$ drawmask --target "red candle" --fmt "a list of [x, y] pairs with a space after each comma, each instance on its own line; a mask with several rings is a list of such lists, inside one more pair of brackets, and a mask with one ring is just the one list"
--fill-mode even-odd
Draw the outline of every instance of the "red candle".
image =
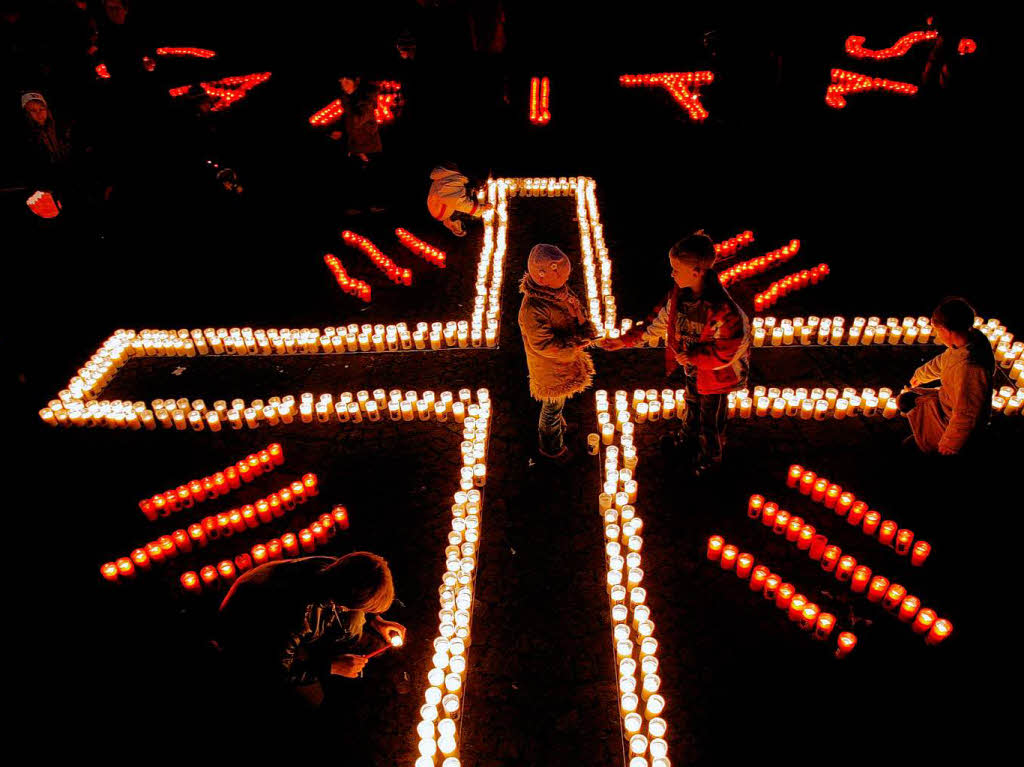
[[299, 545], [297, 537], [292, 533], [287, 533], [281, 537], [281, 543], [284, 553], [289, 556], [297, 556], [299, 552]]
[[349, 527], [349, 519], [346, 507], [341, 505], [335, 505], [332, 511], [331, 515], [339, 530], [347, 530]]
[[204, 586], [211, 586], [218, 580], [219, 576], [216, 568], [211, 565], [207, 565], [200, 570], [200, 578]]
[[125, 557], [120, 557], [115, 563], [117, 568], [118, 576], [124, 578], [132, 578], [135, 574], [135, 567], [132, 559]]
[[795, 464], [789, 467], [786, 484], [788, 488], [796, 488], [804, 473], [803, 467], [799, 465]]
[[850, 580], [857, 565], [857, 561], [853, 556], [846, 555], [841, 557], [836, 567], [835, 572], [836, 579], [841, 582], [846, 582]]
[[937, 618], [936, 612], [929, 608], [923, 608], [919, 610], [912, 626], [913, 631], [918, 634], [923, 634], [931, 629]]
[[189, 484], [188, 489], [193, 498], [197, 502], [201, 502], [205, 500], [207, 494], [202, 482], [198, 480], [192, 480]]
[[154, 510], [159, 516], [166, 516], [167, 512], [166, 507], [166, 499], [161, 495], [154, 495], [150, 500]]
[[212, 516], [207, 516], [202, 520], [201, 524], [208, 538], [214, 540], [220, 537], [220, 528], [216, 517]]
[[262, 450], [257, 454], [263, 471], [265, 473], [271, 471], [276, 467], [268, 451]]
[[239, 474], [239, 470], [237, 466], [226, 467], [223, 473], [230, 489], [238, 489], [241, 485], [241, 479]]
[[759, 565], [752, 570], [749, 586], [750, 590], [756, 592], [761, 591], [765, 588], [765, 583], [770, 574], [770, 570], [767, 567]]
[[266, 542], [268, 554], [270, 560], [278, 560], [283, 558], [283, 546], [281, 540], [276, 538]]
[[714, 535], [709, 538], [707, 546], [707, 558], [711, 561], [720, 561], [722, 550], [725, 544], [724, 539], [720, 536]]
[[914, 566], [921, 566], [929, 556], [932, 547], [927, 542], [919, 540], [913, 547], [911, 555], [911, 564]]
[[257, 519], [261, 522], [265, 523], [276, 517], [282, 516], [284, 512], [281, 508], [280, 500], [276, 495], [272, 497], [278, 500], [277, 506], [271, 503], [271, 498], [258, 499], [254, 506]]
[[201, 593], [201, 586], [199, 576], [193, 571], [187, 571], [181, 575], [180, 581], [185, 591], [196, 594]]
[[180, 510], [180, 504], [176, 491], [170, 490], [164, 493], [163, 496], [165, 503], [165, 516], [172, 512], [176, 512]]
[[290, 484], [290, 488], [294, 498], [297, 503], [303, 503], [309, 498], [306, 494], [305, 486], [302, 482], [297, 480]]
[[839, 496], [842, 492], [841, 486], [834, 484], [828, 485], [824, 499], [824, 506], [829, 509], [835, 509]]
[[840, 494], [835, 507], [835, 513], [840, 516], [846, 515], [850, 510], [856, 499], [855, 495], [849, 492], [844, 492]]
[[240, 515], [246, 528], [255, 528], [260, 524], [261, 520], [258, 518], [255, 507], [247, 504], [240, 509]]
[[145, 571], [151, 568], [150, 558], [145, 548], [137, 548], [131, 552], [129, 560], [133, 565], [133, 573], [135, 568]]
[[211, 497], [216, 497], [217, 493], [217, 489], [211, 477], [204, 477], [202, 480], [202, 485], [205, 492]]
[[283, 516], [284, 512], [280, 498], [277, 493], [272, 493], [264, 499], [267, 504], [270, 516], [276, 518]]
[[777, 597], [778, 589], [782, 586], [782, 581], [781, 577], [773, 573], [770, 573], [765, 580], [763, 594], [766, 599], [771, 600], [775, 600]]
[[254, 566], [258, 566], [270, 560], [269, 557], [268, 547], [263, 544], [256, 544], [250, 551], [252, 561]]
[[[158, 564], [163, 562], [165, 558], [163, 550], [158, 542], [151, 542], [145, 546], [145, 554], [148, 556], [150, 563]], [[140, 562], [136, 559], [136, 565], [139, 566]]]
[[160, 548], [165, 560], [174, 559], [178, 553], [173, 537], [164, 535], [160, 537], [157, 542]]
[[779, 509], [777, 505], [773, 502], [766, 502], [763, 507], [761, 517], [763, 526], [771, 527], [773, 526]]
[[888, 589], [890, 584], [887, 578], [878, 574], [872, 579], [868, 588], [867, 595], [868, 600], [876, 603], [882, 600]]
[[237, 472], [240, 479], [246, 483], [250, 483], [254, 477], [251, 469], [247, 463], [241, 460], [236, 466]]
[[207, 539], [206, 532], [201, 524], [195, 523], [188, 527], [187, 532], [192, 542], [200, 547], [205, 547], [207, 544]]
[[750, 576], [754, 562], [754, 557], [748, 553], [741, 553], [737, 558], [735, 567], [736, 575], [740, 578], [744, 579]]
[[790, 621], [798, 621], [800, 618], [803, 610], [808, 603], [808, 601], [804, 595], [797, 593], [792, 596], [792, 597], [789, 603], [788, 612], [788, 617]]
[[875, 535], [881, 520], [881, 515], [875, 511], [870, 511], [865, 515], [862, 527], [864, 533], [870, 535]]
[[101, 566], [101, 574], [104, 579], [109, 582], [116, 582], [118, 579], [118, 568], [116, 562], [108, 562]]
[[824, 571], [829, 573], [834, 571], [842, 554], [840, 547], [833, 545], [829, 545], [824, 550], [820, 560], [821, 566]]
[[[788, 608], [795, 593], [795, 588], [790, 583], [781, 583], [777, 589], [775, 597], [776, 606], [781, 609], [786, 609]], [[766, 587], [766, 597], [767, 595], [767, 585]]]
[[864, 593], [871, 578], [871, 568], [864, 566], [859, 566], [854, 569], [851, 581], [851, 590], [855, 593]]
[[247, 528], [246, 522], [241, 513], [237, 508], [229, 512], [228, 517], [232, 528], [234, 532], [244, 532]]
[[836, 658], [844, 658], [853, 650], [857, 643], [857, 638], [852, 632], [841, 632], [838, 639], [837, 648], [835, 655]]
[[905, 597], [900, 605], [898, 616], [899, 620], [903, 622], [910, 622], [916, 615], [920, 607], [920, 600], [914, 596], [910, 595]]
[[914, 539], [914, 533], [908, 529], [899, 529], [896, 534], [895, 544], [894, 546], [896, 553], [904, 556], [908, 554]]
[[302, 477], [302, 482], [306, 497], [312, 497], [318, 495], [318, 480], [315, 474], [311, 473], [308, 473]]
[[158, 516], [158, 512], [154, 504], [152, 499], [145, 499], [138, 502], [140, 507], [140, 508], [148, 521], [155, 521]]
[[285, 510], [291, 511], [296, 507], [296, 502], [290, 488], [283, 488], [277, 493]]
[[818, 618], [821, 609], [814, 603], [808, 603], [803, 609], [799, 621], [800, 629], [809, 631], [815, 628]]
[[230, 488], [227, 481], [226, 477], [223, 472], [217, 472], [212, 479], [212, 483], [215, 494], [219, 496], [227, 494]]
[[828, 540], [826, 536], [821, 534], [815, 534], [810, 542], [809, 551], [810, 558], [815, 561], [820, 561], [823, 553], [828, 543]]
[[175, 492], [178, 498], [178, 501], [181, 508], [191, 508], [194, 504], [194, 499], [188, 486], [183, 485], [176, 488]]
[[814, 527], [810, 525], [803, 525], [799, 532], [797, 543], [798, 550], [809, 550], [816, 535], [816, 531]]
[[785, 510], [779, 510], [775, 517], [775, 522], [772, 530], [777, 534], [782, 534], [787, 530], [790, 517], [789, 512]]
[[[315, 541], [312, 533], [308, 528], [304, 528], [299, 531], [299, 539], [302, 550], [308, 553], [314, 552], [315, 547]], [[723, 563], [724, 561], [724, 551], [723, 553]]]
[[237, 574], [234, 563], [230, 560], [223, 560], [217, 565], [217, 569], [219, 576], [229, 583], [234, 580]]
[[234, 531], [231, 525], [231, 519], [229, 513], [221, 513], [216, 516], [217, 528], [221, 537], [230, 537]]
[[320, 524], [327, 532], [329, 537], [333, 537], [337, 531], [333, 518], [329, 514], [325, 513], [320, 516], [318, 520]]
[[830, 636], [834, 628], [836, 619], [834, 615], [826, 612], [818, 614], [814, 632], [814, 639], [825, 640]]
[[326, 529], [318, 522], [314, 522], [309, 528], [313, 535], [316, 545], [325, 545], [328, 541], [328, 534]]
[[284, 460], [284, 455], [282, 446], [277, 443], [273, 443], [267, 446], [267, 452], [271, 457], [275, 466], [279, 466], [283, 464]]
[[721, 569], [726, 570], [731, 570], [734, 566], [739, 553], [738, 548], [730, 544], [724, 546], [721, 553], [720, 564]]
[[192, 542], [186, 530], [180, 529], [172, 532], [172, 539], [177, 550], [181, 553], [186, 554], [192, 552]]
[[750, 496], [748, 503], [748, 516], [752, 519], [756, 519], [760, 516], [764, 502], [764, 497], [758, 494], [755, 494]]
[[898, 608], [907, 595], [907, 589], [899, 584], [891, 584], [885, 594], [883, 601], [883, 607], [888, 610], [894, 610]]
[[802, 495], [810, 495], [817, 478], [816, 474], [811, 471], [805, 471], [802, 476], [799, 485], [799, 490]]
[[952, 623], [946, 619], [939, 619], [934, 622], [926, 638], [927, 645], [937, 645], [944, 641], [949, 635], [953, 629]]
[[236, 568], [239, 573], [245, 572], [253, 568], [253, 561], [251, 557], [248, 553], [243, 553], [235, 557], [234, 561]]
[[792, 516], [787, 523], [785, 538], [788, 542], [796, 542], [804, 525], [804, 520], [798, 516]]
[[847, 518], [847, 522], [852, 525], [860, 525], [863, 520], [868, 508], [867, 504], [862, 501], [856, 501], [851, 507]]
[[878, 535], [879, 541], [885, 545], [892, 545], [899, 526], [893, 521], [889, 520], [884, 520], [879, 527]]
[[828, 480], [823, 478], [819, 478], [814, 483], [811, 493], [811, 500], [817, 502], [821, 502], [824, 500], [826, 492], [829, 486]]
[[263, 468], [259, 460], [258, 456], [254, 454], [250, 454], [245, 460], [251, 471], [253, 478], [260, 477], [263, 473]]

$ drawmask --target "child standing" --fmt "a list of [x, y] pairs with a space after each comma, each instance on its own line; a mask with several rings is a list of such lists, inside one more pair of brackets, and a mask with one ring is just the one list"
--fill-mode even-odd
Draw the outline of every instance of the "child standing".
[[696, 447], [695, 472], [698, 476], [721, 464], [727, 413], [727, 394], [746, 385], [749, 367], [750, 332], [748, 319], [723, 286], [712, 268], [715, 258], [713, 241], [701, 231], [677, 241], [669, 253], [669, 263], [675, 284], [665, 299], [654, 310], [646, 326], [636, 327], [618, 339], [604, 339], [597, 344], [608, 351], [634, 346], [642, 340], [651, 341], [664, 337], [666, 345], [665, 357], [667, 374], [672, 375], [678, 367], [682, 368], [686, 388], [687, 412], [681, 439], [687, 439], [692, 447]]
[[521, 280], [520, 289], [523, 296], [518, 318], [528, 363], [531, 395], [542, 403], [538, 430], [540, 455], [563, 463], [571, 459], [571, 452], [564, 442], [566, 423], [562, 412], [567, 398], [584, 391], [590, 386], [594, 372], [592, 360], [583, 349], [597, 336], [593, 326], [587, 319], [580, 301], [567, 284], [571, 266], [565, 254], [556, 246], [538, 243], [529, 254], [528, 271]]
[[464, 237], [466, 233], [460, 219], [463, 214], [480, 219], [485, 212], [491, 209], [490, 205], [479, 203], [469, 195], [466, 188], [468, 183], [467, 177], [461, 174], [454, 162], [445, 162], [435, 167], [430, 174], [432, 183], [428, 193], [427, 206], [432, 216], [440, 221], [454, 234], [459, 237]]

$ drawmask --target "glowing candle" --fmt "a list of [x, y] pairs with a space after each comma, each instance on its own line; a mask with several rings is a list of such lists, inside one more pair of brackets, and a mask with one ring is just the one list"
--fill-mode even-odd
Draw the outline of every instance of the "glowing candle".
[[923, 608], [919, 610], [912, 626], [913, 633], [922, 634], [928, 632], [936, 621], [937, 617], [936, 612], [928, 608]]
[[805, 607], [808, 603], [807, 599], [803, 594], [796, 593], [791, 597], [788, 608], [787, 613], [789, 620], [795, 622], [799, 620]]
[[792, 516], [789, 521], [786, 527], [785, 537], [788, 542], [799, 542], [799, 537], [801, 532], [805, 525], [804, 520], [798, 516]]
[[839, 496], [835, 504], [835, 513], [840, 516], [846, 515], [852, 507], [855, 501], [855, 496], [849, 492], [842, 492]]
[[891, 584], [886, 592], [882, 603], [884, 608], [891, 611], [897, 609], [907, 595], [907, 590], [901, 584]]
[[[781, 609], [788, 609], [795, 593], [795, 589], [792, 584], [786, 583], [781, 583], [777, 588], [775, 592], [775, 602], [777, 607]], [[765, 595], [768, 596], [767, 581]]]
[[952, 623], [946, 619], [939, 619], [934, 622], [925, 640], [928, 645], [937, 645], [944, 641], [952, 632], [953, 628]]
[[780, 535], [785, 533], [788, 527], [788, 524], [791, 516], [787, 510], [779, 510], [775, 517], [775, 522], [773, 528], [773, 532]]
[[199, 577], [194, 571], [187, 571], [181, 575], [180, 580], [183, 588], [190, 593], [197, 594], [201, 592], [201, 585]]
[[767, 527], [773, 527], [778, 511], [778, 506], [773, 502], [766, 502], [763, 507], [761, 520], [763, 525]]
[[116, 562], [108, 562], [101, 566], [101, 574], [104, 579], [109, 582], [116, 582], [118, 579], [118, 568]]
[[875, 511], [870, 511], [865, 514], [862, 526], [864, 533], [870, 535], [874, 535], [878, 529], [881, 519], [881, 514]]
[[814, 483], [811, 493], [811, 497], [812, 501], [821, 503], [824, 500], [826, 492], [830, 484], [827, 479], [822, 478], [818, 478]]
[[815, 628], [817, 623], [820, 612], [820, 608], [816, 604], [808, 603], [801, 612], [799, 619], [799, 627], [803, 630], [809, 631]]
[[914, 566], [921, 566], [928, 557], [931, 551], [931, 546], [927, 542], [919, 540], [913, 547], [911, 555], [911, 564]]
[[737, 557], [735, 571], [736, 569], [736, 575], [741, 578], [746, 578], [750, 576], [754, 561], [754, 557], [747, 553], [742, 553]]
[[893, 521], [889, 520], [885, 520], [880, 525], [878, 531], [878, 538], [880, 542], [885, 545], [892, 545], [899, 526]]
[[756, 566], [751, 573], [749, 585], [750, 590], [756, 592], [764, 590], [765, 583], [770, 574], [770, 570], [764, 566]]
[[753, 406], [753, 401], [750, 397], [745, 397], [740, 400], [740, 418], [750, 418]]
[[748, 503], [748, 516], [752, 519], [757, 519], [760, 515], [764, 504], [764, 500], [763, 496], [756, 494], [750, 496]]
[[870, 568], [865, 566], [859, 566], [854, 569], [851, 579], [851, 590], [855, 593], [864, 593], [867, 588], [868, 584], [871, 579], [872, 572]]
[[797, 486], [804, 474], [804, 470], [802, 466], [795, 464], [790, 466], [787, 475], [787, 479], [786, 481], [787, 487], [794, 488]]
[[731, 544], [723, 546], [720, 559], [720, 567], [724, 570], [731, 570], [735, 565], [739, 552], [737, 548]]
[[771, 401], [767, 396], [762, 396], [757, 399], [756, 410], [756, 415], [760, 417], [768, 414]]
[[219, 575], [225, 582], [229, 583], [235, 579], [237, 575], [235, 564], [230, 560], [224, 560], [217, 564], [217, 571]]
[[829, 509], [835, 509], [839, 497], [842, 492], [841, 486], [834, 484], [829, 484], [824, 497], [824, 506]]
[[829, 638], [835, 626], [836, 619], [834, 615], [826, 612], [817, 613], [813, 637], [819, 640], [825, 640]]
[[844, 658], [853, 650], [857, 643], [857, 638], [852, 632], [841, 632], [838, 639], [837, 648], [835, 655], [836, 658]]
[[868, 510], [868, 507], [866, 503], [862, 501], [856, 501], [850, 508], [847, 518], [847, 522], [852, 525], [859, 525], [863, 522], [864, 517]]
[[896, 399], [889, 399], [884, 406], [883, 414], [883, 418], [890, 419], [895, 418], [899, 411], [898, 405]]
[[810, 495], [817, 479], [817, 475], [811, 471], [805, 471], [800, 479], [799, 488], [801, 495]]
[[888, 579], [880, 575], [876, 575], [871, 581], [867, 591], [867, 597], [869, 601], [877, 603], [881, 601], [888, 590], [890, 585]]
[[914, 618], [920, 608], [920, 601], [916, 596], [908, 595], [902, 601], [899, 606], [898, 617], [900, 621], [908, 623]]
[[763, 596], [769, 600], [776, 600], [778, 591], [782, 584], [781, 577], [771, 572], [765, 580], [763, 592]]

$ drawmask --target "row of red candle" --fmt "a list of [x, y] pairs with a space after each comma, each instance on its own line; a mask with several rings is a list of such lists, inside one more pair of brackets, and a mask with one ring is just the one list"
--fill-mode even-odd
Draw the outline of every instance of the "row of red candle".
[[[801, 629], [812, 632], [815, 639], [826, 640], [831, 636], [836, 624], [836, 615], [821, 611], [819, 607], [797, 592], [792, 584], [783, 582], [782, 577], [763, 565], [755, 565], [755, 558], [750, 553], [741, 553], [737, 547], [726, 543], [722, 536], [712, 535], [708, 541], [706, 554], [708, 560], [719, 562], [721, 569], [734, 572], [741, 579], [748, 580], [750, 590], [764, 595], [766, 599], [773, 600], [778, 608], [786, 610], [791, 621], [798, 622]], [[851, 632], [841, 632], [836, 657], [846, 657], [856, 644], [856, 638]]]
[[738, 250], [751, 244], [754, 242], [754, 235], [752, 231], [747, 230], [740, 234], [718, 243], [714, 244], [715, 253], [717, 258], [725, 258], [735, 254]]
[[723, 285], [728, 285], [737, 281], [742, 280], [763, 272], [770, 268], [786, 262], [796, 256], [800, 249], [800, 241], [796, 239], [790, 241], [787, 245], [758, 257], [734, 265], [719, 273], [719, 278]]
[[704, 121], [709, 114], [700, 102], [698, 93], [689, 91], [690, 87], [698, 88], [702, 85], [710, 84], [714, 79], [713, 73], [709, 71], [700, 71], [696, 72], [686, 72], [631, 75], [624, 75], [620, 77], [620, 84], [627, 87], [640, 86], [663, 86], [683, 108], [691, 119], [700, 122]]
[[551, 116], [549, 109], [549, 93], [550, 85], [548, 77], [539, 78], [534, 76], [531, 80], [529, 116], [531, 123], [539, 125], [544, 125], [550, 122]]
[[[397, 105], [401, 87], [400, 83], [389, 81], [382, 81], [376, 84], [381, 92], [377, 94], [377, 99], [374, 111], [376, 121], [380, 124], [386, 124], [394, 121], [395, 117], [392, 110]], [[344, 109], [341, 99], [336, 99], [311, 115], [308, 121], [312, 126], [322, 127], [332, 124], [341, 118], [344, 113]]]
[[281, 517], [301, 503], [318, 494], [318, 481], [315, 474], [310, 473], [276, 492], [243, 507], [208, 516], [184, 529], [175, 531], [132, 551], [130, 555], [105, 564], [101, 568], [101, 574], [107, 577], [112, 565], [121, 573], [121, 562], [129, 562], [139, 569], [148, 570], [153, 564], [161, 564], [182, 554], [190, 553], [194, 547], [204, 548], [212, 540], [229, 537]]
[[372, 290], [369, 284], [361, 280], [349, 277], [341, 261], [331, 253], [324, 255], [324, 260], [342, 291], [363, 301], [369, 303], [371, 299]]
[[140, 509], [149, 521], [154, 521], [158, 518], [205, 501], [227, 494], [258, 477], [273, 470], [284, 463], [283, 447], [277, 443], [272, 443], [266, 448], [239, 461], [214, 475], [192, 480], [176, 488], [139, 501]]
[[156, 54], [160, 56], [189, 57], [208, 59], [213, 58], [216, 54], [214, 50], [190, 47], [160, 47], [156, 49]]
[[396, 228], [395, 233], [402, 245], [428, 262], [440, 268], [446, 268], [446, 256], [445, 252], [422, 241], [403, 228]]
[[[249, 90], [269, 79], [271, 72], [265, 72], [224, 78], [210, 82], [200, 82], [199, 84], [207, 96], [216, 99], [210, 111], [222, 111], [246, 96]], [[169, 89], [169, 94], [173, 97], [185, 95], [190, 91], [191, 86], [182, 86]]]
[[846, 517], [848, 524], [861, 526], [864, 533], [877, 538], [882, 544], [890, 547], [901, 556], [910, 555], [911, 565], [922, 566], [932, 551], [930, 544], [922, 540], [915, 541], [914, 533], [910, 529], [900, 528], [894, 520], [883, 520], [877, 511], [870, 510], [866, 503], [836, 484], [795, 463], [788, 468], [786, 483], [789, 488], [798, 488], [800, 493], [834, 511], [837, 516]]
[[818, 284], [830, 271], [827, 264], [823, 263], [809, 270], [804, 270], [787, 276], [772, 283], [766, 291], [756, 294], [754, 301], [755, 311], [760, 312], [772, 306], [782, 297], [795, 290]]
[[817, 533], [815, 528], [799, 517], [791, 515], [775, 503], [755, 494], [748, 503], [748, 516], [752, 519], [760, 519], [763, 525], [770, 528], [778, 535], [782, 535], [799, 550], [808, 552], [809, 557], [819, 562], [825, 572], [834, 574], [838, 582], [849, 583], [852, 593], [864, 594], [870, 602], [879, 603], [903, 622], [909, 623], [916, 634], [926, 634], [927, 644], [939, 644], [952, 632], [952, 623], [946, 619], [939, 619], [933, 609], [921, 608], [921, 600], [907, 593], [907, 589], [898, 583], [891, 583], [886, 577], [873, 573], [870, 567], [859, 565], [854, 557], [844, 554], [839, 546], [829, 544], [826, 536]]
[[845, 108], [847, 103], [845, 98], [846, 94], [879, 90], [910, 95], [914, 95], [918, 90], [917, 86], [910, 83], [889, 80], [884, 78], [875, 78], [862, 74], [834, 68], [831, 72], [831, 82], [826, 91], [825, 101], [828, 106], [837, 109]]
[[198, 594], [205, 588], [213, 588], [219, 581], [229, 586], [238, 575], [267, 562], [313, 553], [317, 548], [326, 545], [338, 532], [349, 528], [348, 512], [344, 506], [339, 505], [329, 514], [324, 514], [313, 524], [294, 533], [290, 532], [261, 544], [254, 545], [248, 553], [240, 554], [233, 559], [224, 559], [216, 565], [206, 565], [197, 572], [190, 570], [181, 575], [180, 582], [185, 591]]
[[412, 284], [412, 272], [408, 269], [399, 267], [389, 258], [385, 255], [367, 238], [347, 230], [342, 233], [342, 238], [345, 243], [357, 248], [369, 257], [376, 267], [382, 271], [393, 282], [407, 286]]
[[335, 99], [324, 107], [311, 115], [308, 121], [311, 125], [319, 127], [329, 125], [341, 118], [344, 113], [344, 108], [340, 99]]
[[934, 30], [912, 32], [903, 36], [894, 44], [888, 48], [876, 50], [867, 49], [862, 46], [866, 39], [862, 36], [850, 35], [845, 42], [845, 53], [853, 58], [881, 60], [902, 57], [917, 43], [936, 39], [939, 33]]

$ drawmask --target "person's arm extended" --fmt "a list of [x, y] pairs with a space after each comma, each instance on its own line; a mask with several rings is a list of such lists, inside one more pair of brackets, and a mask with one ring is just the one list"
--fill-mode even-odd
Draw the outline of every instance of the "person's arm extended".
[[699, 369], [717, 369], [732, 363], [747, 344], [745, 326], [742, 316], [732, 310], [715, 329], [712, 341], [695, 344], [685, 351], [689, 361]]
[[918, 368], [913, 375], [911, 382], [912, 387], [938, 380], [941, 376], [944, 364], [945, 351], [927, 362]]
[[953, 412], [938, 445], [939, 452], [944, 455], [950, 455], [958, 453], [977, 426], [984, 408], [991, 407], [991, 392], [986, 374], [979, 367], [967, 364], [955, 366], [948, 375], [949, 381], [943, 387], [952, 400]]
[[573, 338], [561, 337], [553, 332], [551, 325], [544, 311], [527, 304], [522, 307], [520, 312], [519, 321], [523, 335], [534, 351], [543, 356], [562, 362], [572, 361], [576, 356], [579, 349], [587, 343]]
[[667, 338], [669, 311], [671, 299], [671, 291], [652, 311], [643, 325], [634, 326], [625, 334], [620, 337], [624, 347], [629, 348], [636, 346], [643, 341], [650, 342], [658, 338]]

